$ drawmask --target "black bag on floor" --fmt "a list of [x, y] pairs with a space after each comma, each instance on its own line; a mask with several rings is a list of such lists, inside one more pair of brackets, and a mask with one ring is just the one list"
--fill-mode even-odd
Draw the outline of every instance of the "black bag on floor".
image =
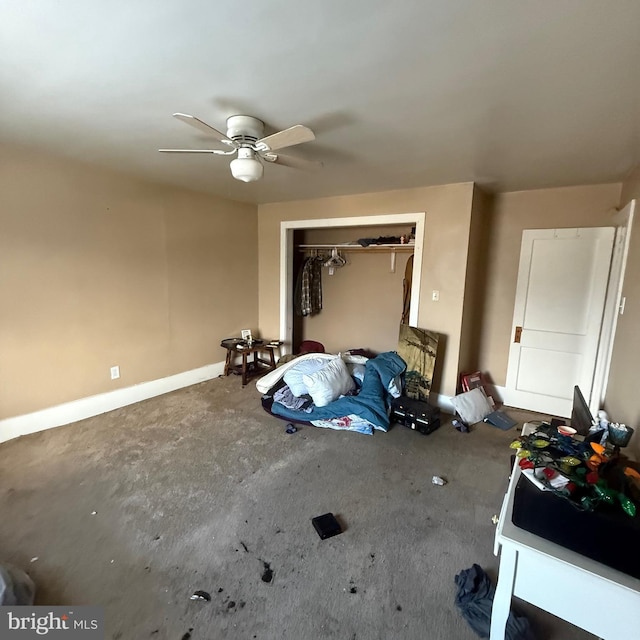
[[429, 434], [436, 430], [440, 425], [440, 409], [437, 407], [433, 407], [426, 402], [404, 396], [392, 399], [391, 406], [390, 421], [397, 423], [417, 431], [425, 435]]
[[[458, 587], [455, 603], [460, 610], [462, 615], [479, 637], [484, 638], [490, 638], [491, 614], [495, 590], [486, 572], [479, 565], [475, 564], [471, 568], [461, 571], [455, 578], [455, 582]], [[511, 611], [506, 625], [505, 640], [535, 640], [529, 621], [526, 617], [518, 615]]]

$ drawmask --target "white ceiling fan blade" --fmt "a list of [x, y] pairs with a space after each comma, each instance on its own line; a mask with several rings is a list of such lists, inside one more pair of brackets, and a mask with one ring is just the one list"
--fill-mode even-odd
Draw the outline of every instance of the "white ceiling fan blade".
[[266, 151], [279, 149], [311, 141], [315, 139], [314, 133], [308, 128], [302, 125], [295, 125], [289, 128], [258, 140], [255, 145], [256, 149]]
[[235, 149], [230, 151], [216, 150], [185, 149], [159, 149], [158, 152], [171, 153], [206, 153], [218, 155], [232, 155], [236, 153]]
[[183, 122], [198, 129], [206, 134], [214, 137], [225, 144], [232, 146], [238, 146], [235, 142], [222, 133], [196, 117], [188, 114], [174, 113], [172, 116]]
[[303, 170], [308, 170], [310, 171], [319, 169], [323, 167], [323, 163], [319, 161], [312, 161], [285, 155], [268, 153], [263, 155], [262, 158], [268, 162]]

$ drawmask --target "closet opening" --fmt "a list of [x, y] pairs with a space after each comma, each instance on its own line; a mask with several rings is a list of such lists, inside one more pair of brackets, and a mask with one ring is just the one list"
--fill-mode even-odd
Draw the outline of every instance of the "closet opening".
[[[347, 345], [340, 342], [340, 314], [353, 313], [343, 287], [350, 286], [353, 290], [353, 306], [361, 310], [363, 326], [369, 327], [372, 318], [379, 318], [375, 311], [377, 305], [386, 311], [391, 304], [394, 316], [393, 327], [388, 319], [385, 331], [390, 349], [395, 345], [402, 312], [402, 283], [397, 291], [400, 301], [389, 301], [377, 295], [374, 282], [388, 281], [392, 277], [401, 283], [409, 255], [414, 254], [411, 282], [411, 295], [409, 311], [409, 325], [418, 326], [419, 319], [420, 286], [426, 216], [424, 212], [412, 213], [285, 221], [281, 222], [280, 285], [280, 339], [283, 343], [283, 352], [288, 353], [295, 349], [295, 342], [304, 339], [319, 339], [314, 333], [331, 335], [330, 344], [326, 345], [328, 349], [366, 347], [375, 349], [377, 345], [353, 344]], [[329, 275], [332, 269], [322, 269], [323, 289], [326, 283], [330, 296], [334, 287], [342, 286], [340, 298], [324, 299], [322, 312], [316, 316], [304, 318], [294, 313], [294, 295], [295, 281], [302, 265], [307, 257], [316, 253], [332, 257], [334, 250], [347, 259], [346, 267], [335, 269], [335, 275]], [[355, 246], [353, 241], [371, 235], [378, 231], [380, 236], [392, 236], [415, 227], [415, 232], [412, 244], [399, 245], [394, 243], [385, 245]], [[371, 254], [376, 254], [376, 268], [384, 270], [377, 276], [370, 271], [368, 261], [373, 259]], [[367, 294], [367, 282], [353, 284], [353, 279], [359, 268], [360, 277], [370, 278]], [[305, 323], [311, 327], [309, 336], [302, 333]], [[388, 335], [393, 332], [393, 341]], [[344, 284], [350, 279], [351, 285]]]

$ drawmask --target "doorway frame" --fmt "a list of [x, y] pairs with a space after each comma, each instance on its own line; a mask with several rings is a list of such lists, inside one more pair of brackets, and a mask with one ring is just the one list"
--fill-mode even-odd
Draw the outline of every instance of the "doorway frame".
[[409, 321], [410, 326], [418, 326], [419, 316], [420, 289], [426, 216], [426, 212], [389, 214], [284, 221], [280, 223], [280, 339], [283, 343], [282, 353], [288, 353], [292, 345], [293, 333], [293, 271], [294, 231], [304, 229], [317, 229], [410, 224], [416, 226]]
[[634, 198], [612, 216], [612, 222], [615, 226], [616, 231], [605, 307], [601, 329], [601, 336], [596, 363], [593, 391], [588, 403], [593, 417], [604, 406], [607, 392], [614, 343], [619, 315], [624, 313], [623, 289], [631, 235], [635, 216], [636, 200]]

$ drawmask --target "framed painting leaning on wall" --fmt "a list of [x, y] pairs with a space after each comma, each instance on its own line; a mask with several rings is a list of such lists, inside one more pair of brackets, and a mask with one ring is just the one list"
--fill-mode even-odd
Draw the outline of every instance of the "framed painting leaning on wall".
[[432, 383], [438, 346], [439, 333], [412, 327], [406, 324], [401, 324], [399, 334], [398, 353], [408, 366], [405, 375], [405, 390], [404, 394], [408, 397], [428, 402]]

